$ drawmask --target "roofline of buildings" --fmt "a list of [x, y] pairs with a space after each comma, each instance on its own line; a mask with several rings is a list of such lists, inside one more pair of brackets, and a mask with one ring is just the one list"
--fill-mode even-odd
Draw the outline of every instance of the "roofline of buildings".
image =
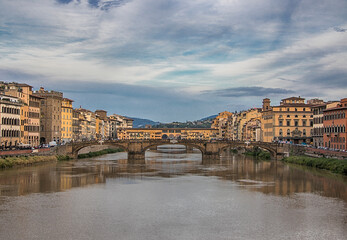
[[120, 128], [118, 129], [131, 130], [217, 130], [219, 129], [209, 128]]

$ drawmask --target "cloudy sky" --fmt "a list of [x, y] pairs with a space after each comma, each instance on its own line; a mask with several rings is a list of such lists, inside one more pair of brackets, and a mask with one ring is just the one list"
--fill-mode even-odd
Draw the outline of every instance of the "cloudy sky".
[[75, 100], [74, 106], [92, 109], [104, 109], [108, 112], [166, 122], [198, 119], [226, 110], [232, 111], [261, 106], [263, 97], [269, 97], [274, 105], [279, 104], [280, 99], [292, 96], [301, 96], [307, 99], [317, 97], [327, 100], [337, 100], [347, 96], [347, 0], [341, 0], [147, 0], [14, 0], [0, 0], [0, 80], [28, 83], [36, 89], [43, 85], [46, 89], [64, 91], [64, 96]]

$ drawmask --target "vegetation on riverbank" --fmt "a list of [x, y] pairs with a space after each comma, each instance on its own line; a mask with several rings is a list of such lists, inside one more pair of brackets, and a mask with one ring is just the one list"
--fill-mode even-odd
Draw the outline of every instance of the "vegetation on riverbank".
[[295, 164], [312, 167], [320, 169], [323, 169], [331, 171], [331, 172], [340, 174], [347, 175], [347, 160], [334, 159], [330, 158], [316, 158], [305, 156], [291, 156], [289, 157], [285, 157], [282, 161], [289, 163]]
[[72, 159], [72, 158], [67, 155], [59, 155], [57, 156], [56, 156], [58, 161], [68, 161]]
[[268, 160], [271, 159], [271, 156], [269, 152], [261, 150], [259, 147], [254, 147], [251, 152], [250, 150], [249, 150], [244, 153], [245, 155], [252, 156], [262, 159]]
[[113, 153], [121, 152], [124, 150], [120, 149], [106, 149], [99, 151], [95, 152], [91, 152], [84, 154], [79, 154], [78, 157], [79, 159], [84, 158], [89, 158], [103, 155]]
[[57, 161], [59, 157], [55, 156], [21, 156], [19, 157], [11, 157], [1, 158], [0, 161], [0, 168], [10, 168], [19, 165], [28, 165], [36, 163], [53, 161]]

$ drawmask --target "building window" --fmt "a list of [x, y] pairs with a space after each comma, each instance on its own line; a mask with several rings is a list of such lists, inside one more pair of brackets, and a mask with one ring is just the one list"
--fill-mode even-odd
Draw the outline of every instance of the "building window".
[[282, 136], [283, 134], [283, 132], [281, 128], [279, 131], [279, 135]]
[[306, 136], [306, 129], [303, 129], [303, 135]]
[[296, 120], [294, 122], [296, 127], [297, 125], [298, 127], [298, 120]]
[[290, 136], [290, 131], [291, 130], [287, 129], [287, 136]]
[[281, 119], [279, 122], [279, 126], [283, 126], [283, 121]]
[[287, 120], [287, 126], [290, 126], [290, 120]]
[[306, 120], [302, 120], [302, 125], [305, 126], [306, 126]]

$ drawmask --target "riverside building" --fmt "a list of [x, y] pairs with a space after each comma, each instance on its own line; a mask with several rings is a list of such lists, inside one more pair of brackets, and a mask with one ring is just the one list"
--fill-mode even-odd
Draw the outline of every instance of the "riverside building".
[[62, 142], [69, 142], [72, 140], [73, 136], [73, 114], [72, 110], [73, 110], [72, 106], [73, 100], [67, 98], [63, 98], [62, 102], [61, 111], [61, 136]]
[[0, 82], [0, 87], [2, 92], [7, 95], [18, 98], [22, 102], [20, 113], [20, 129], [21, 127], [20, 142], [23, 144], [27, 144], [31, 146], [38, 146], [40, 143], [39, 139], [40, 137], [40, 102], [41, 98], [34, 95], [32, 90], [32, 86], [26, 84], [13, 82], [9, 83], [5, 82]]
[[213, 121], [211, 128], [216, 129], [219, 131], [217, 137], [219, 139], [232, 139], [232, 132], [231, 125], [233, 113], [226, 111], [220, 113], [219, 114]]
[[20, 112], [22, 104], [19, 99], [11, 96], [4, 95], [0, 95], [0, 118], [1, 122], [0, 127], [0, 145], [2, 150], [13, 147], [17, 146], [20, 142], [21, 137], [20, 132], [21, 128], [20, 123]]
[[261, 123], [263, 140], [264, 142], [281, 141], [288, 141], [296, 144], [305, 143], [310, 144], [312, 141], [311, 132], [313, 125], [313, 115], [311, 109], [311, 105], [305, 103], [305, 99], [300, 97], [289, 97], [291, 98], [282, 99], [280, 105], [276, 106], [270, 106], [270, 99], [266, 98], [263, 100], [262, 115], [262, 125]]
[[34, 92], [33, 95], [41, 98], [41, 114], [40, 121], [41, 125], [40, 130], [40, 143], [48, 144], [49, 142], [54, 141], [61, 144], [61, 110], [63, 97], [63, 93], [55, 91], [47, 91], [41, 87], [40, 90]]
[[333, 103], [327, 106], [323, 113], [324, 118], [323, 119], [324, 132], [323, 136], [324, 146], [325, 147], [338, 150], [347, 150], [347, 135], [346, 131], [347, 119], [347, 98], [343, 98], [339, 103]]

